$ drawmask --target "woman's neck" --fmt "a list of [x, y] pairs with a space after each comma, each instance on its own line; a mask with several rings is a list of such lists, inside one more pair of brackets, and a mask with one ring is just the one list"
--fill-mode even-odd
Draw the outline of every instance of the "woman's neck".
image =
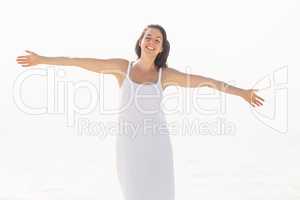
[[138, 64], [143, 70], [148, 71], [156, 70], [155, 63], [154, 64], [155, 58], [144, 57], [142, 56], [138, 59], [136, 64]]

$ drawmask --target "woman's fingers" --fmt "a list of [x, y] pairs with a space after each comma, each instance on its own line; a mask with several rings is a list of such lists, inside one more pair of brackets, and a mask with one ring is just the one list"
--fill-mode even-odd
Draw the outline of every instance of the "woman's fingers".
[[27, 53], [29, 53], [29, 55], [22, 56], [18, 56], [16, 60], [18, 64], [22, 65], [22, 67], [28, 67], [33, 65], [34, 63], [34, 59], [37, 54], [34, 53], [34, 52], [27, 50], [24, 51]]
[[26, 57], [27, 58], [17, 58], [16, 61], [22, 61], [20, 62], [24, 61], [28, 61], [30, 59]]
[[34, 52], [27, 50], [24, 51], [31, 54], [36, 54]]
[[30, 59], [24, 58], [17, 58], [16, 61], [21, 61], [19, 62], [27, 61]]
[[25, 57], [17, 57], [17, 60], [27, 60], [29, 58]]
[[15, 60], [20, 61], [28, 60], [28, 58], [18, 58]]
[[27, 58], [17, 58], [17, 60], [16, 60], [18, 64], [24, 65], [25, 63], [26, 65], [30, 64], [30, 60]]
[[259, 104], [255, 101], [250, 104], [254, 107], [259, 106]]
[[256, 95], [254, 96], [262, 101], [264, 101], [264, 99], [259, 96]]
[[18, 64], [28, 64], [28, 62], [26, 61], [18, 61]]
[[16, 60], [18, 64], [27, 64], [29, 61], [28, 57], [26, 56], [18, 56]]
[[28, 56], [18, 56], [17, 59], [29, 58], [28, 57]]
[[258, 107], [263, 105], [264, 99], [261, 97], [255, 94], [257, 93], [254, 92], [259, 91], [259, 89], [248, 89], [244, 96], [242, 97], [253, 107]]
[[28, 60], [17, 60], [18, 63], [23, 62], [28, 62]]
[[263, 105], [264, 99], [261, 97], [255, 94], [256, 101], [258, 102], [259, 106]]
[[263, 105], [260, 101], [256, 101], [256, 105], [260, 106]]
[[256, 99], [255, 98], [254, 103], [258, 106], [262, 106], [264, 104], [262, 102]]
[[253, 92], [251, 96], [252, 102], [251, 103], [257, 106], [262, 106], [264, 101], [265, 100], [261, 97], [255, 94], [255, 92], [260, 91], [257, 89], [252, 89], [252, 93]]
[[263, 105], [263, 101], [265, 101], [260, 97], [259, 97], [256, 95], [252, 95], [252, 98], [249, 99], [251, 99], [249, 103], [252, 105], [250, 106], [256, 107], [257, 106], [258, 107]]

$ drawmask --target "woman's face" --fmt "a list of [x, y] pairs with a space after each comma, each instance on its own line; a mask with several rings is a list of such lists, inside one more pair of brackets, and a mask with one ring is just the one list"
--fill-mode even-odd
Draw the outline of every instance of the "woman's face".
[[156, 57], [162, 50], [163, 37], [161, 33], [158, 29], [154, 28], [148, 28], [145, 33], [143, 37], [140, 42], [140, 45], [142, 53], [143, 53]]

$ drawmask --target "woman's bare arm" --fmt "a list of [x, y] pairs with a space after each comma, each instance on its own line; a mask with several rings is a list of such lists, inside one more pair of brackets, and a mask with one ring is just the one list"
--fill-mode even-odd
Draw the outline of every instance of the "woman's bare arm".
[[24, 67], [28, 67], [40, 64], [56, 65], [65, 66], [77, 66], [85, 69], [91, 71], [99, 73], [108, 74], [118, 75], [122, 74], [123, 69], [121, 69], [122, 67], [127, 66], [128, 62], [126, 59], [117, 58], [105, 59], [90, 58], [62, 57], [51, 57], [41, 56], [33, 52], [27, 50], [25, 51], [29, 54], [28, 55], [22, 56], [18, 56], [17, 59], [18, 64], [20, 64]]
[[254, 93], [259, 90], [255, 89], [244, 89], [232, 86], [222, 81], [216, 80], [211, 78], [193, 74], [190, 74], [184, 73], [172, 68], [167, 68], [163, 71], [165, 71], [164, 82], [166, 86], [171, 85], [175, 85], [183, 87], [189, 87], [193, 88], [198, 87], [202, 87], [206, 86], [226, 93], [242, 97], [245, 100], [253, 106], [260, 106], [264, 104], [262, 103], [265, 100]]

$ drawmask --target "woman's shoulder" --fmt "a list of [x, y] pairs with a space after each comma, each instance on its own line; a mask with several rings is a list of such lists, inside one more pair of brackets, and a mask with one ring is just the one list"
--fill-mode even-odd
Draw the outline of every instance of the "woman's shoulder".
[[129, 62], [131, 62], [127, 59], [121, 58], [108, 58], [110, 59], [106, 59], [107, 65], [106, 67], [110, 69], [107, 70], [110, 71], [110, 74], [114, 75], [116, 78], [120, 86], [123, 81], [126, 75], [127, 70]]
[[180, 71], [174, 68], [170, 67], [166, 67], [162, 68], [162, 73], [166, 74], [164, 75], [170, 75], [168, 76], [180, 73]]
[[107, 63], [109, 67], [113, 70], [114, 70], [115, 74], [118, 74], [126, 72], [128, 65], [130, 61], [128, 59], [120, 58], [109, 58], [111, 59], [107, 59]]

